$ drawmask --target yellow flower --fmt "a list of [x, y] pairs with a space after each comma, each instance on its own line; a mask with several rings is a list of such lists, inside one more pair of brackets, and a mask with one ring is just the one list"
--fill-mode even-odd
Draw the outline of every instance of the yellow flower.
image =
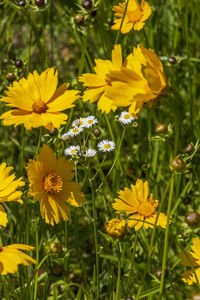
[[196, 276], [200, 284], [200, 239], [198, 238], [193, 238], [192, 243], [193, 241], [193, 246], [192, 244], [191, 248], [193, 251], [186, 252], [186, 254], [182, 253], [180, 256], [183, 265], [189, 267], [193, 266], [193, 269], [195, 269], [196, 277], [192, 269], [185, 272], [181, 275], [184, 282], [190, 285], [194, 284], [192, 283], [197, 283]]
[[[119, 191], [119, 199], [115, 199], [116, 202], [112, 205], [117, 212], [124, 211], [129, 215], [130, 215], [128, 221], [128, 226], [135, 229], [137, 231], [144, 225], [145, 228], [153, 228], [156, 220], [157, 214], [156, 209], [159, 204], [158, 200], [155, 200], [153, 195], [151, 193], [149, 199], [148, 197], [149, 193], [149, 189], [148, 182], [144, 182], [141, 180], [137, 180], [136, 185], [131, 185], [131, 189], [126, 188]], [[165, 214], [159, 213], [158, 219], [156, 225], [165, 228], [167, 223], [167, 218]]]
[[1, 101], [7, 103], [6, 105], [15, 108], [4, 113], [0, 118], [4, 120], [2, 124], [7, 126], [12, 125], [16, 126], [23, 123], [27, 130], [32, 128], [44, 126], [47, 130], [52, 130], [55, 128], [59, 128], [61, 124], [65, 124], [68, 116], [60, 111], [65, 110], [74, 106], [73, 104], [78, 98], [79, 91], [71, 90], [66, 90], [70, 84], [64, 84], [57, 88], [58, 80], [58, 75], [57, 71], [55, 72], [54, 68], [49, 68], [39, 75], [36, 70], [35, 72], [29, 74], [27, 79], [23, 78], [17, 82], [17, 81], [14, 82], [12, 87], [8, 87], [8, 91], [6, 91], [6, 96], [1, 97]]
[[[15, 174], [10, 175], [10, 173], [13, 169], [13, 167], [6, 167], [6, 163], [2, 163], [0, 166], [0, 176], [1, 180], [0, 189], [0, 203], [5, 202], [9, 202], [14, 201], [18, 202], [22, 204], [23, 202], [20, 198], [22, 194], [22, 192], [21, 191], [17, 191], [18, 188], [24, 186], [25, 183], [20, 178], [16, 180], [15, 179]], [[6, 226], [8, 222], [7, 215], [4, 208], [2, 204], [0, 204], [0, 227], [2, 226]]]
[[33, 263], [34, 264], [37, 262], [32, 258], [26, 254], [19, 250], [26, 250], [31, 251], [35, 248], [34, 247], [22, 244], [13, 244], [8, 246], [2, 247], [0, 244], [0, 274], [2, 275], [6, 275], [9, 273], [14, 273], [18, 271], [18, 265], [21, 264], [27, 266]]
[[[141, 5], [139, 4], [138, 0], [129, 0], [129, 1], [126, 12], [121, 30], [122, 33], [124, 34], [129, 32], [133, 29], [139, 31], [143, 28], [145, 24], [144, 21], [147, 20], [150, 15], [151, 15], [152, 11], [151, 7], [149, 3], [143, 0], [142, 0]], [[113, 11], [116, 13], [114, 15], [120, 18], [114, 21], [115, 24], [110, 28], [113, 30], [119, 30], [121, 25], [122, 20], [127, 1], [127, 0], [125, 2], [121, 3], [118, 5], [113, 7]]]
[[126, 224], [125, 220], [122, 219], [122, 220], [114, 218], [114, 219], [109, 220], [105, 225], [106, 233], [111, 236], [113, 237], [120, 238], [125, 234], [126, 230]]
[[139, 112], [144, 103], [151, 102], [159, 96], [163, 94], [166, 86], [166, 78], [163, 71], [163, 67], [159, 57], [155, 54], [153, 50], [144, 48], [140, 43], [136, 48], [133, 49], [133, 53], [128, 56], [125, 62], [123, 67], [118, 71], [111, 71], [109, 74], [110, 79], [112, 84], [107, 88], [106, 96], [112, 99], [114, 104], [117, 106], [129, 106], [129, 113], [135, 115]]
[[112, 61], [108, 60], [96, 59], [95, 62], [96, 66], [93, 68], [96, 74], [86, 73], [79, 77], [79, 81], [82, 82], [85, 87], [87, 87], [86, 91], [84, 92], [83, 99], [84, 102], [89, 101], [92, 103], [98, 101], [98, 109], [104, 112], [108, 113], [112, 110], [115, 111], [117, 106], [113, 105], [112, 100], [105, 96], [106, 87], [110, 85], [110, 80], [108, 75], [111, 70], [119, 70], [122, 65], [122, 53], [120, 45], [115, 45], [112, 54]]
[[81, 206], [81, 202], [85, 200], [84, 194], [80, 191], [81, 185], [78, 183], [72, 181], [74, 174], [72, 170], [74, 166], [72, 162], [67, 160], [63, 157], [57, 159], [53, 152], [47, 145], [43, 145], [42, 149], [39, 155], [37, 155], [36, 161], [30, 159], [26, 168], [28, 175], [30, 186], [29, 184], [30, 192], [35, 200], [40, 201], [41, 199], [40, 206], [41, 215], [45, 220], [45, 222], [50, 224], [54, 227], [54, 222], [58, 224], [62, 218], [65, 222], [69, 219], [70, 213], [70, 209], [67, 203], [74, 206], [79, 207]]

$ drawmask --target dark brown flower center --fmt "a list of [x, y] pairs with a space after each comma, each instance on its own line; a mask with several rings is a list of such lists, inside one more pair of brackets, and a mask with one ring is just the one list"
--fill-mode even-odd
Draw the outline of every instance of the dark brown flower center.
[[48, 108], [49, 107], [45, 104], [47, 103], [45, 103], [40, 100], [38, 101], [33, 103], [32, 108], [35, 113], [40, 114], [45, 113]]
[[46, 192], [53, 193], [58, 193], [62, 191], [63, 189], [63, 182], [61, 176], [55, 173], [51, 173], [45, 177], [44, 182], [44, 188]]

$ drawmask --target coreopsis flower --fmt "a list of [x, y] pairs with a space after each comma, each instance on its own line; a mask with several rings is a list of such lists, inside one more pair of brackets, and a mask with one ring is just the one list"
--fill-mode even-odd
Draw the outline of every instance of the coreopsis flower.
[[76, 207], [80, 207], [85, 198], [84, 194], [80, 190], [82, 186], [78, 183], [72, 181], [74, 174], [72, 171], [74, 165], [71, 161], [67, 161], [64, 157], [57, 159], [52, 150], [47, 145], [43, 145], [42, 149], [40, 153], [35, 160], [30, 160], [26, 168], [28, 175], [30, 192], [35, 200], [40, 202], [40, 210], [42, 218], [44, 218], [46, 223], [50, 224], [54, 227], [54, 223], [58, 223], [62, 220], [67, 221], [69, 220], [70, 212], [69, 204]]
[[[145, 228], [153, 228], [157, 217], [157, 213], [156, 210], [159, 204], [158, 199], [157, 201], [151, 193], [149, 197], [149, 186], [147, 181], [143, 182], [140, 178], [136, 183], [136, 185], [131, 185], [131, 189], [125, 188], [124, 190], [120, 190], [118, 194], [119, 194], [119, 198], [115, 199], [115, 203], [112, 204], [113, 208], [118, 212], [125, 211], [129, 215], [128, 220], [128, 226], [135, 229], [137, 231], [144, 225]], [[156, 225], [166, 229], [167, 221], [167, 216], [163, 213], [160, 212], [157, 221]]]
[[130, 113], [126, 111], [122, 111], [124, 112], [121, 112], [120, 117], [119, 115], [118, 121], [124, 125], [131, 124], [134, 120], [134, 119], [130, 114]]
[[111, 99], [106, 96], [105, 93], [107, 87], [110, 83], [110, 79], [108, 75], [111, 70], [119, 70], [122, 65], [122, 53], [120, 45], [115, 45], [112, 54], [112, 61], [108, 60], [96, 59], [95, 62], [96, 66], [94, 68], [95, 74], [90, 73], [86, 73], [79, 77], [79, 81], [83, 83], [83, 86], [87, 87], [82, 98], [84, 102], [89, 101], [92, 103], [98, 101], [97, 105], [99, 110], [103, 112], [109, 113], [111, 110], [115, 111], [116, 107], [113, 103]]
[[31, 251], [35, 248], [33, 247], [28, 245], [20, 244], [14, 244], [2, 247], [2, 245], [0, 245], [0, 274], [2, 275], [6, 275], [9, 273], [13, 274], [14, 273], [18, 271], [18, 265], [21, 264], [27, 266], [31, 264], [35, 264], [36, 262], [34, 259], [21, 251], [19, 250], [26, 250]]
[[[181, 275], [183, 281], [188, 284], [191, 285], [194, 283], [197, 283], [196, 276], [199, 282], [200, 282], [200, 239], [197, 237], [192, 239], [192, 243], [191, 249], [194, 251], [186, 251], [186, 253], [181, 253], [180, 257], [183, 265], [189, 267], [193, 266], [193, 270], [188, 270]], [[194, 274], [194, 269], [195, 271], [195, 272]]]
[[[143, 0], [142, 0], [141, 5], [139, 4], [138, 0], [129, 0], [129, 1], [125, 15], [121, 29], [121, 32], [124, 34], [129, 32], [133, 29], [139, 31], [144, 27], [145, 23], [144, 23], [148, 18], [151, 15], [152, 11], [151, 7], [149, 3]], [[114, 15], [119, 18], [114, 21], [114, 25], [110, 28], [113, 30], [119, 30], [120, 28], [125, 9], [127, 1], [127, 0], [125, 2], [121, 3], [120, 4], [113, 7]]]
[[72, 156], [77, 156], [78, 155], [80, 150], [80, 146], [71, 146], [67, 148], [66, 147], [65, 151], [64, 151], [66, 156], [69, 156], [67, 155]]
[[[7, 167], [5, 162], [0, 165], [0, 176], [1, 180], [0, 189], [0, 203], [7, 202], [15, 201], [21, 204], [24, 202], [21, 200], [22, 192], [17, 189], [21, 187], [25, 184], [22, 180], [22, 178], [16, 179], [15, 178], [15, 174], [10, 175], [10, 173], [13, 169], [13, 167]], [[2, 204], [0, 204], [0, 227], [2, 226], [6, 226], [8, 222], [7, 215], [7, 214]]]
[[60, 124], [65, 124], [68, 117], [63, 111], [74, 106], [74, 103], [78, 98], [79, 91], [73, 90], [67, 90], [69, 84], [64, 84], [57, 88], [58, 80], [58, 72], [53, 68], [49, 68], [39, 75], [37, 71], [34, 71], [32, 75], [30, 72], [27, 79], [23, 78], [14, 82], [12, 87], [8, 87], [8, 91], [6, 91], [6, 96], [2, 96], [1, 101], [7, 103], [6, 105], [14, 108], [2, 114], [0, 119], [4, 119], [3, 124], [7, 126], [12, 125], [16, 126], [20, 124], [24, 124], [25, 128], [29, 130], [32, 128], [44, 126], [47, 130], [52, 130], [55, 128], [60, 128]]
[[115, 218], [110, 220], [105, 225], [106, 233], [111, 236], [113, 237], [120, 238], [126, 233], [126, 229], [127, 229], [125, 220], [124, 219], [120, 220], [120, 219]]
[[106, 140], [102, 140], [104, 141], [99, 142], [97, 146], [99, 150], [100, 151], [104, 152], [108, 152], [113, 151], [115, 147], [115, 143], [112, 141]]
[[164, 90], [166, 86], [166, 77], [165, 77], [162, 64], [159, 58], [154, 52], [153, 50], [144, 48], [140, 43], [136, 48], [133, 49], [133, 53], [128, 56], [125, 62], [123, 67], [118, 71], [110, 71], [109, 76], [111, 81], [111, 85], [107, 87], [106, 92], [106, 96], [112, 99], [114, 104], [119, 107], [120, 106], [125, 107], [129, 106], [129, 113], [136, 116], [142, 107], [144, 103], [149, 102], [150, 104], [154, 100], [160, 95], [164, 94]]

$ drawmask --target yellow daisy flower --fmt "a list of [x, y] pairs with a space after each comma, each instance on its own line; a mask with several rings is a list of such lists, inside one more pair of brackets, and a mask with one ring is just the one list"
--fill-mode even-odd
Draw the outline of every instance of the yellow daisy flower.
[[74, 174], [72, 170], [74, 166], [72, 162], [67, 160], [63, 157], [57, 159], [53, 152], [47, 145], [43, 145], [42, 149], [39, 155], [38, 154], [36, 160], [30, 160], [26, 168], [30, 184], [29, 186], [30, 192], [35, 200], [40, 201], [40, 207], [41, 215], [45, 220], [45, 222], [50, 224], [54, 227], [54, 223], [59, 223], [62, 218], [65, 222], [69, 219], [70, 213], [70, 209], [67, 203], [76, 207], [80, 207], [85, 198], [84, 194], [80, 191], [81, 185], [78, 183], [72, 181]]
[[27, 79], [23, 78], [17, 82], [17, 81], [14, 82], [12, 87], [8, 87], [8, 91], [6, 91], [6, 96], [2, 96], [1, 101], [7, 103], [6, 105], [15, 108], [4, 113], [0, 118], [4, 120], [2, 124], [7, 126], [12, 125], [16, 126], [23, 123], [27, 130], [28, 129], [44, 126], [47, 130], [52, 130], [55, 128], [59, 128], [61, 124], [65, 124], [68, 116], [60, 111], [65, 110], [74, 106], [74, 103], [78, 98], [79, 91], [71, 90], [66, 90], [70, 84], [64, 84], [57, 88], [58, 80], [58, 72], [53, 68], [49, 68], [39, 75], [37, 71], [34, 71], [32, 75], [30, 72]]
[[120, 45], [115, 45], [112, 54], [112, 61], [108, 60], [96, 59], [95, 62], [96, 66], [93, 68], [96, 74], [86, 73], [79, 77], [79, 81], [82, 82], [85, 87], [87, 87], [86, 91], [84, 92], [83, 99], [84, 102], [89, 101], [92, 103], [98, 101], [97, 105], [99, 110], [103, 112], [109, 113], [111, 110], [115, 111], [117, 106], [113, 105], [112, 100], [105, 96], [105, 91], [108, 85], [110, 85], [110, 80], [107, 74], [112, 70], [119, 70], [122, 65], [122, 53]]
[[[23, 187], [25, 183], [21, 180], [22, 178], [15, 180], [15, 174], [10, 175], [10, 173], [13, 169], [13, 167], [7, 167], [5, 162], [0, 165], [0, 176], [1, 180], [0, 189], [0, 203], [5, 202], [9, 202], [13, 201], [18, 202], [22, 204], [24, 202], [20, 199], [22, 195], [22, 192], [17, 190], [18, 188]], [[0, 204], [0, 227], [2, 226], [6, 226], [8, 222], [7, 215], [7, 214], [2, 204]]]
[[36, 262], [35, 260], [26, 254], [19, 250], [26, 250], [31, 251], [35, 248], [34, 247], [22, 244], [13, 244], [8, 246], [2, 247], [2, 245], [0, 245], [0, 274], [2, 275], [6, 275], [9, 273], [13, 274], [14, 273], [18, 271], [18, 265], [21, 264], [27, 266], [31, 264], [35, 264]]
[[128, 56], [125, 62], [123, 67], [118, 71], [111, 71], [109, 75], [112, 84], [105, 90], [107, 91], [106, 96], [112, 99], [114, 104], [117, 106], [129, 106], [129, 113], [133, 115], [137, 114], [145, 102], [151, 102], [155, 99], [160, 95], [164, 94], [164, 90], [166, 86], [166, 77], [165, 77], [162, 64], [159, 58], [154, 52], [153, 50], [144, 48], [140, 43], [136, 48], [133, 49], [133, 53]]
[[126, 223], [124, 219], [120, 220], [120, 219], [115, 218], [110, 220], [105, 224], [106, 233], [109, 235], [113, 237], [119, 238], [123, 237], [123, 236], [126, 232], [127, 226], [126, 228]]
[[[129, 1], [124, 19], [122, 26], [121, 31], [124, 34], [129, 32], [133, 29], [139, 31], [143, 28], [145, 24], [144, 21], [146, 21], [151, 14], [153, 12], [149, 3], [143, 0], [142, 0], [141, 5], [139, 4], [138, 0], [129, 0]], [[125, 2], [121, 3], [118, 5], [113, 7], [114, 15], [120, 18], [116, 20], [115, 19], [114, 24], [111, 28], [113, 30], [119, 30], [121, 25], [122, 20], [127, 1], [127, 0]]]
[[[156, 220], [157, 214], [156, 209], [159, 204], [158, 200], [155, 200], [152, 194], [148, 198], [149, 192], [149, 188], [148, 181], [144, 182], [141, 180], [137, 180], [136, 185], [131, 185], [131, 189], [126, 188], [119, 191], [119, 199], [115, 199], [115, 203], [112, 204], [113, 207], [117, 212], [124, 211], [129, 215], [128, 222], [128, 226], [135, 229], [137, 231], [144, 225], [145, 228], [153, 228]], [[159, 213], [158, 219], [156, 225], [166, 229], [167, 221], [167, 217], [164, 213]]]
[[185, 272], [181, 275], [183, 281], [188, 284], [191, 285], [194, 283], [197, 283], [196, 276], [197, 276], [197, 278], [200, 284], [200, 240], [197, 236], [197, 238], [193, 238], [192, 243], [193, 243], [191, 247], [192, 251], [185, 252], [188, 254], [183, 253], [180, 255], [181, 261], [183, 265], [189, 267], [193, 266], [195, 270], [196, 275], [195, 277], [193, 270], [189, 270]]

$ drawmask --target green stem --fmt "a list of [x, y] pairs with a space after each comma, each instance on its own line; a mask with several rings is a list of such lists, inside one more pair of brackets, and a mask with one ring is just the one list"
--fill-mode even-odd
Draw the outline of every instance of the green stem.
[[[36, 268], [37, 268], [39, 261], [39, 245], [38, 230], [38, 224], [37, 215], [35, 218], [35, 228], [36, 244]], [[35, 274], [34, 289], [34, 300], [38, 299], [37, 298], [37, 294], [38, 278], [38, 268], [37, 271]]]
[[136, 248], [138, 237], [138, 232], [140, 231], [137, 231], [135, 237], [134, 241], [134, 245], [132, 254], [132, 258], [131, 263], [130, 272], [128, 280], [128, 290], [129, 290], [131, 279], [131, 278], [133, 274], [134, 259], [135, 257]]
[[167, 258], [168, 246], [168, 238], [169, 234], [170, 220], [171, 207], [173, 195], [174, 187], [174, 175], [173, 173], [172, 177], [170, 189], [170, 193], [169, 198], [167, 212], [167, 225], [165, 233], [164, 248], [163, 256], [162, 267], [161, 281], [160, 286], [160, 300], [163, 295], [164, 282], [165, 276], [165, 271]]
[[118, 30], [115, 42], [116, 45], [118, 43], [119, 37], [121, 30], [121, 29], [123, 25], [124, 20], [128, 6], [129, 0], [127, 0], [123, 15], [119, 30]]
[[97, 287], [97, 298], [95, 299], [99, 299], [100, 297], [100, 289], [99, 272], [99, 260], [98, 245], [97, 228], [97, 218], [96, 209], [95, 196], [93, 184], [91, 179], [89, 175], [89, 181], [91, 189], [92, 196], [92, 200], [93, 216], [94, 235], [95, 248], [96, 258], [96, 269]]
[[38, 142], [36, 150], [34, 157], [34, 159], [35, 159], [39, 151], [40, 146], [41, 142], [42, 131], [42, 127], [40, 127], [39, 135], [38, 140]]
[[121, 264], [120, 253], [119, 244], [118, 247], [118, 267], [117, 282], [117, 286], [116, 291], [115, 300], [118, 300], [120, 296], [120, 290], [121, 274]]

